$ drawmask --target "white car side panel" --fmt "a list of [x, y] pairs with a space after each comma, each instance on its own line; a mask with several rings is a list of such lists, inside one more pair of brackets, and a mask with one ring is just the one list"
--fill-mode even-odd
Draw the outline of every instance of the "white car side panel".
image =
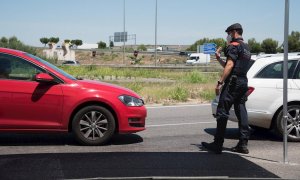
[[[255, 87], [255, 89], [249, 97], [246, 103], [246, 107], [248, 112], [249, 124], [257, 126], [266, 128], [270, 128], [273, 117], [277, 110], [282, 106], [283, 102], [283, 97], [282, 99], [283, 91], [282, 87], [283, 79], [261, 79], [255, 78], [249, 80], [249, 86]], [[288, 102], [295, 101], [299, 101], [300, 97], [300, 90], [293, 80], [289, 80], [288, 83]], [[233, 121], [237, 121], [233, 108], [230, 111], [229, 119]], [[212, 103], [212, 112], [216, 114], [217, 103], [216, 99]], [[297, 80], [299, 84], [300, 80]]]
[[[247, 73], [248, 81], [249, 79], [248, 85], [255, 88], [248, 98], [248, 100], [246, 103], [246, 107], [248, 112], [249, 124], [254, 125], [259, 127], [270, 128], [273, 116], [274, 116], [278, 109], [282, 107], [283, 103], [283, 79], [275, 79], [267, 78], [269, 79], [259, 78], [255, 78], [255, 75], [262, 69], [268, 65], [276, 62], [280, 62], [284, 59], [282, 53], [277, 55], [267, 55], [271, 57], [262, 58], [258, 58]], [[288, 102], [295, 101], [300, 102], [300, 79], [288, 79]], [[217, 109], [218, 101], [217, 97], [212, 103], [212, 111], [215, 115]], [[230, 111], [229, 120], [237, 121], [233, 108]], [[299, 56], [293, 55], [289, 56], [289, 60], [299, 60]]]

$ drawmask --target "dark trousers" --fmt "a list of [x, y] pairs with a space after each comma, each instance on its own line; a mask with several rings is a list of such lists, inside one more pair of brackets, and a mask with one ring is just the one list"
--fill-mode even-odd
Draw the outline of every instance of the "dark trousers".
[[220, 96], [216, 114], [217, 122], [217, 130], [215, 136], [215, 142], [221, 145], [223, 145], [226, 128], [229, 114], [229, 110], [230, 110], [233, 104], [234, 106], [235, 113], [237, 117], [239, 125], [239, 139], [241, 144], [246, 146], [249, 138], [249, 134], [248, 117], [246, 108], [245, 103], [247, 99], [246, 94], [248, 90], [248, 81], [246, 77], [237, 77], [235, 78], [231, 78], [230, 82], [226, 82], [222, 89]]

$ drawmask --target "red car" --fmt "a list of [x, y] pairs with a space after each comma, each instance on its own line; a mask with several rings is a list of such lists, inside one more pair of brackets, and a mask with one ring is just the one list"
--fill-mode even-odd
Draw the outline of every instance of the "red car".
[[97, 81], [85, 80], [78, 80], [50, 63], [30, 54], [12, 49], [0, 48], [0, 132], [73, 132], [77, 140], [84, 145], [100, 145], [108, 141], [114, 133], [134, 133], [140, 131], [145, 130], [145, 120], [147, 113], [143, 100], [135, 93], [131, 90], [110, 84]]

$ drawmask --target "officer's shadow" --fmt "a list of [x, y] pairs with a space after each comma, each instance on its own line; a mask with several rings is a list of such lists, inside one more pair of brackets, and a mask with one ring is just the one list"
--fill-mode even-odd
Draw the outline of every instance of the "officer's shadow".
[[[250, 140], [259, 140], [266, 141], [264, 140], [275, 141], [283, 141], [271, 131], [267, 129], [262, 128], [258, 128], [254, 129], [255, 128], [250, 128]], [[226, 131], [225, 135], [225, 139], [229, 139], [238, 140], [239, 138], [239, 129], [237, 128], [227, 128]], [[214, 136], [216, 132], [216, 128], [207, 128], [203, 130], [205, 131], [205, 132], [213, 136]]]
[[[261, 128], [254, 129], [249, 127], [250, 129], [250, 140], [259, 140], [263, 141], [267, 140], [272, 141], [276, 141], [281, 142], [282, 140], [276, 136], [270, 130]], [[229, 139], [238, 141], [239, 139], [239, 129], [237, 128], [226, 128], [225, 139]], [[212, 136], [214, 136], [216, 132], [216, 128], [207, 128], [203, 130], [205, 131], [205, 132]], [[198, 147], [201, 151], [207, 151], [206, 147], [205, 149], [201, 144], [192, 144]], [[226, 151], [231, 151], [231, 148], [223, 147], [223, 150]]]

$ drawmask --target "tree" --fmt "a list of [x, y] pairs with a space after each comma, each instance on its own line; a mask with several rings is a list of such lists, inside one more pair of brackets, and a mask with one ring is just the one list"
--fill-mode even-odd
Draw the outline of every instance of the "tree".
[[73, 44], [77, 46], [75, 47], [82, 45], [83, 43], [83, 41], [78, 39], [74, 39], [76, 40], [71, 40], [71, 44]]
[[289, 35], [288, 40], [288, 44], [289, 52], [300, 52], [300, 32], [298, 32], [292, 31], [291, 35]]
[[75, 44], [77, 46], [79, 46], [83, 44], [83, 41], [81, 40], [77, 40]]
[[248, 40], [248, 44], [250, 48], [251, 53], [260, 54], [258, 53], [262, 52], [262, 48], [260, 43], [256, 42], [257, 41], [253, 38], [252, 38]]
[[147, 49], [145, 45], [143, 44], [139, 45], [137, 48], [137, 50], [142, 51], [147, 51]]
[[8, 39], [6, 37], [2, 37], [0, 41], [1, 43], [6, 44], [8, 43]]
[[261, 46], [263, 51], [267, 54], [272, 54], [277, 52], [278, 42], [278, 41], [271, 39], [273, 38], [268, 38], [264, 40], [263, 39]]
[[19, 50], [25, 50], [27, 47], [24, 49], [22, 48], [26, 46], [20, 41], [19, 41], [17, 37], [13, 36], [14, 37], [10, 37], [8, 40], [8, 48]]
[[59, 42], [59, 38], [58, 37], [54, 38], [56, 37], [50, 37], [49, 39], [49, 43], [53, 43], [57, 44]]
[[10, 44], [13, 43], [20, 43], [20, 42], [17, 37], [13, 36], [12, 38], [11, 36], [8, 40], [8, 41]]
[[0, 40], [0, 47], [2, 47], [7, 48], [8, 46], [8, 39], [6, 37], [2, 37]]
[[44, 38], [40, 38], [40, 42], [46, 46], [49, 42], [49, 38], [43, 37]]
[[19, 40], [18, 39], [18, 38], [14, 36], [7, 39], [6, 37], [2, 37], [0, 40], [0, 47], [11, 48], [9, 49], [14, 49], [30, 53], [31, 54], [36, 55], [36, 49], [32, 47], [28, 46], [24, 44]]
[[70, 43], [72, 41], [68, 39], [66, 39], [65, 38], [64, 43]]
[[114, 47], [114, 42], [112, 41], [110, 41], [110, 45], [109, 46], [110, 48]]
[[106, 47], [106, 43], [101, 41], [96, 44], [98, 44], [98, 48], [101, 49], [105, 49]]

